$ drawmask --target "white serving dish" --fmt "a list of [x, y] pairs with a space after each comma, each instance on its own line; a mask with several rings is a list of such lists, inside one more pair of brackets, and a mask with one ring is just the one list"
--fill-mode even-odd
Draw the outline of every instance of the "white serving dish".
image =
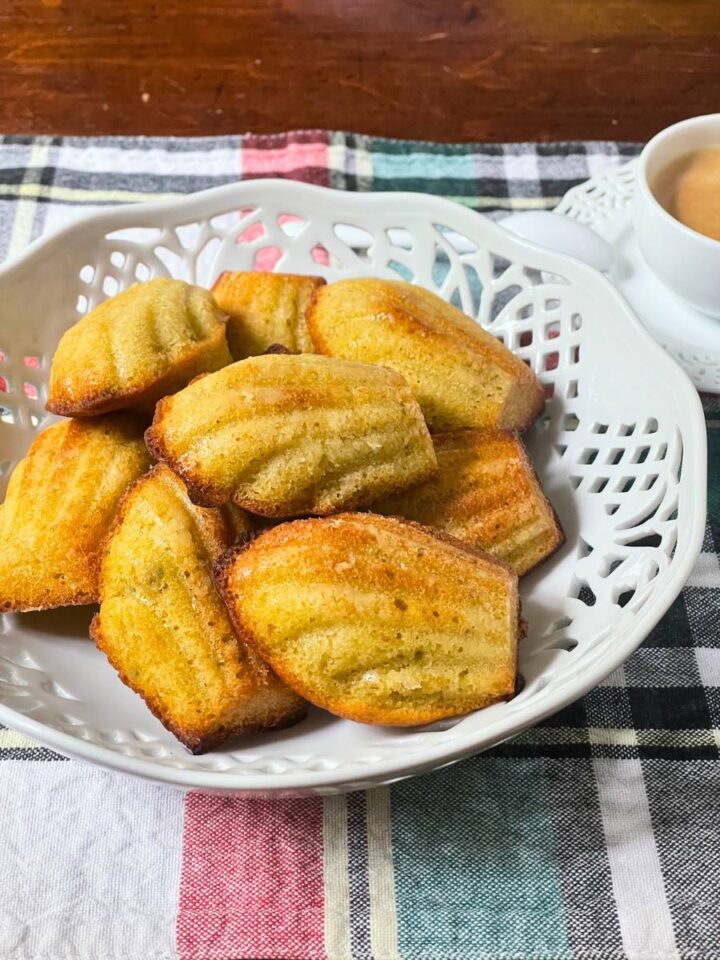
[[700, 391], [720, 394], [720, 320], [701, 313], [679, 298], [660, 281], [647, 264], [638, 246], [633, 223], [633, 202], [636, 191], [637, 159], [597, 176], [571, 189], [554, 211], [585, 224], [611, 245], [613, 256], [608, 274], [649, 332], [686, 371]]
[[[314, 710], [304, 723], [281, 733], [250, 737], [203, 756], [191, 756], [120, 682], [85, 634], [92, 611], [83, 608], [3, 617], [0, 638], [0, 721], [67, 755], [161, 782], [214, 791], [339, 791], [387, 782], [447, 764], [511, 737], [585, 693], [621, 664], [655, 625], [680, 590], [700, 551], [705, 515], [705, 430], [699, 399], [688, 378], [643, 329], [609, 281], [580, 262], [533, 246], [471, 211], [439, 198], [409, 194], [348, 194], [291, 182], [264, 180], [226, 186], [175, 201], [108, 209], [38, 241], [0, 271], [0, 374], [10, 382], [0, 434], [3, 483], [37, 431], [49, 422], [43, 407], [49, 364], [60, 335], [80, 314], [137, 279], [167, 274], [209, 284], [222, 269], [251, 269], [258, 260], [283, 254], [275, 267], [292, 272], [320, 272], [330, 280], [346, 275], [408, 276], [457, 303], [533, 365], [553, 397], [528, 439], [538, 471], [567, 532], [567, 545], [522, 582], [522, 596], [529, 632], [519, 654], [523, 688], [514, 700], [451, 722], [413, 731], [356, 725]], [[349, 227], [366, 241], [354, 249], [342, 241]]]

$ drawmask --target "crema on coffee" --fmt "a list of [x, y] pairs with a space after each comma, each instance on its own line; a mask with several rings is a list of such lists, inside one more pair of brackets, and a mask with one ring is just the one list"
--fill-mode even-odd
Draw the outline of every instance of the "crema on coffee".
[[654, 195], [660, 204], [674, 217], [686, 226], [713, 239], [720, 241], [720, 143], [689, 153], [665, 167], [652, 182], [651, 187]]

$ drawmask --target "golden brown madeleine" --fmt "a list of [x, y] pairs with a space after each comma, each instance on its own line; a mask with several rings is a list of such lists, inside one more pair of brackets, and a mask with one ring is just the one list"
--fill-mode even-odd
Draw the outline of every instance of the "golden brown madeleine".
[[344, 717], [363, 722], [406, 726], [461, 714], [511, 697], [515, 692], [519, 615], [517, 577], [510, 568], [445, 536], [413, 523], [371, 514], [341, 514], [333, 517], [289, 522], [264, 533], [247, 546], [230, 551], [216, 567], [216, 582], [239, 632], [292, 688], [314, 703]]
[[284, 346], [292, 353], [310, 353], [314, 352], [305, 321], [306, 313], [314, 291], [326, 283], [322, 277], [274, 273], [250, 272], [223, 272], [217, 280], [212, 291], [218, 306], [228, 315], [227, 338], [231, 353], [236, 360], [265, 353], [274, 344]]
[[544, 405], [542, 386], [528, 366], [510, 352], [506, 347], [460, 311], [426, 289], [403, 282], [372, 279], [349, 279], [330, 284], [317, 290], [307, 316], [308, 327], [317, 352], [385, 365], [400, 372], [407, 379], [432, 430], [441, 430], [468, 427], [522, 429], [534, 420]]
[[545, 497], [523, 444], [515, 434], [497, 431], [457, 431], [433, 435], [439, 470], [437, 476], [410, 490], [394, 495], [372, 506], [375, 512], [402, 517], [435, 527], [471, 546], [482, 550], [512, 566], [519, 575], [526, 573], [560, 547], [564, 541], [563, 533], [553, 509]]
[[47, 409], [55, 413], [72, 416], [87, 416], [120, 409], [151, 410], [158, 399], [183, 387], [197, 374], [218, 369], [232, 362], [225, 338], [225, 318], [207, 290], [178, 280], [159, 278], [132, 287], [102, 303], [65, 332], [52, 361]]
[[182, 483], [165, 465], [158, 465], [131, 487], [122, 502], [101, 563], [101, 610], [92, 622], [91, 635], [125, 683], [138, 693], [161, 722], [195, 753], [203, 752], [234, 734], [282, 727], [303, 717], [306, 707], [236, 635], [212, 582], [212, 562], [232, 543], [234, 531], [221, 510], [199, 508], [190, 503]]
[[146, 471], [151, 462], [143, 441], [144, 420], [128, 414], [116, 414], [96, 418], [91, 421], [66, 420], [49, 427], [35, 438], [25, 459], [18, 464], [10, 479], [6, 497], [0, 510], [0, 609], [8, 611], [26, 611], [97, 602], [98, 597], [98, 579], [102, 542], [113, 520], [120, 498], [129, 484]]
[[145, 433], [148, 446], [156, 458], [167, 462], [186, 482], [192, 500], [200, 505], [212, 506], [231, 501], [253, 512], [265, 516], [324, 515], [349, 506], [366, 505], [387, 494], [427, 478], [436, 470], [435, 452], [419, 407], [403, 378], [386, 368], [320, 356], [271, 354], [244, 360], [200, 379], [158, 404], [152, 427]]

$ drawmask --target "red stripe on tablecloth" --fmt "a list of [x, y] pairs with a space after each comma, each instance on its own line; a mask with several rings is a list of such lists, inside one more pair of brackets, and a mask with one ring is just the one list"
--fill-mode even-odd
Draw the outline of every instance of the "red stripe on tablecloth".
[[177, 948], [182, 960], [324, 960], [324, 937], [322, 806], [321, 798], [275, 799], [229, 798], [191, 792], [186, 798], [179, 908], [177, 923]]
[[242, 142], [241, 153], [241, 168], [243, 177], [286, 177], [325, 186], [329, 186], [329, 169], [330, 161], [328, 133], [300, 132], [276, 135], [245, 135]]

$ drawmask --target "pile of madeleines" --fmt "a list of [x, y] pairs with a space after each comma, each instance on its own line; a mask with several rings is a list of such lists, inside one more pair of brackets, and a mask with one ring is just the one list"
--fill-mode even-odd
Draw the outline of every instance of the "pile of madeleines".
[[46, 409], [65, 418], [40, 433], [12, 475], [0, 515], [0, 609], [18, 612], [100, 602], [90, 633], [121, 678], [192, 752], [203, 752], [237, 734], [279, 728], [302, 719], [309, 701], [342, 717], [375, 724], [409, 726], [467, 713], [515, 695], [518, 642], [522, 633], [517, 579], [560, 547], [564, 536], [518, 436], [543, 410], [543, 388], [528, 366], [460, 311], [424, 289], [395, 280], [349, 279], [329, 284], [319, 277], [255, 273], [222, 273], [211, 291], [173, 279], [143, 282], [102, 303], [65, 332], [52, 361]]

